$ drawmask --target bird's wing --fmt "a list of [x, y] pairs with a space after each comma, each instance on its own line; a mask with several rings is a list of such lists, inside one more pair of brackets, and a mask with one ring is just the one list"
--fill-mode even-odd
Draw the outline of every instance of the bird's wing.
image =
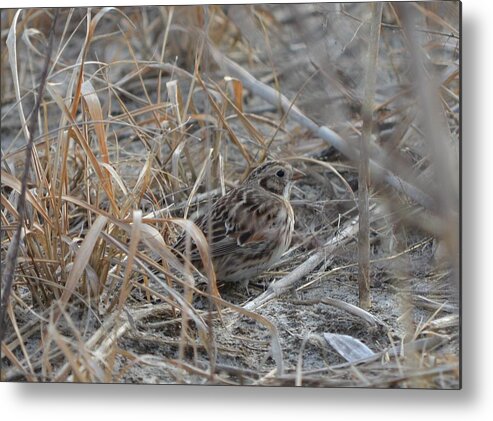
[[[232, 200], [232, 195], [227, 195], [218, 200], [213, 206], [210, 212], [203, 215], [194, 223], [202, 230], [210, 245], [211, 258], [227, 255], [241, 249], [255, 248], [253, 249], [261, 250], [263, 244], [268, 240], [265, 222], [267, 221], [268, 212], [273, 213], [275, 208], [269, 205], [266, 200], [257, 200], [253, 197], [248, 200], [243, 200], [240, 206], [237, 206], [238, 200]], [[197, 250], [192, 243], [190, 259], [193, 261], [200, 258]], [[185, 248], [185, 242], [183, 237], [177, 243], [175, 248], [183, 253]]]

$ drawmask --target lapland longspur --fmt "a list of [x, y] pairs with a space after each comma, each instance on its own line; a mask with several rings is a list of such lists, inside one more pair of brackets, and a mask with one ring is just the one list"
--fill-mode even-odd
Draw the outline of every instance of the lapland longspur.
[[[217, 279], [224, 282], [241, 282], [245, 284], [277, 262], [290, 245], [294, 227], [294, 214], [289, 199], [293, 182], [301, 172], [294, 170], [290, 164], [282, 161], [268, 161], [255, 168], [242, 184], [232, 190], [212, 204], [209, 211], [199, 217], [195, 222], [208, 240], [210, 252]], [[198, 251], [192, 247], [190, 261], [200, 269], [200, 259]], [[175, 243], [175, 250], [185, 254], [185, 234]]]

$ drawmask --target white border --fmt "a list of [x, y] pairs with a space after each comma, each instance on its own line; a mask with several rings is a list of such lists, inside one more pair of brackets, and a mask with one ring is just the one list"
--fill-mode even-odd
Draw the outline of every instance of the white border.
[[[493, 155], [492, 117], [493, 103], [492, 80], [493, 2], [481, 0], [465, 0], [463, 4], [463, 111], [463, 334], [464, 358], [462, 391], [345, 390], [337, 389], [251, 388], [146, 386], [0, 384], [0, 410], [5, 420], [69, 419], [73, 420], [111, 419], [139, 421], [175, 419], [184, 420], [290, 420], [302, 421], [319, 419], [328, 420], [396, 421], [405, 420], [487, 420], [493, 413], [492, 385], [493, 337], [492, 303], [493, 299], [492, 240], [492, 209], [489, 205], [493, 196], [491, 171]], [[85, 6], [98, 4], [94, 1], [66, 1], [61, 0], [31, 1], [18, 0], [10, 2], [14, 7], [51, 6]], [[173, 3], [179, 2], [111, 0], [101, 0], [103, 5], [139, 5]], [[2, 6], [8, 6], [9, 2], [2, 1]], [[186, 4], [201, 3], [187, 0]], [[230, 1], [215, 3], [235, 3]]]

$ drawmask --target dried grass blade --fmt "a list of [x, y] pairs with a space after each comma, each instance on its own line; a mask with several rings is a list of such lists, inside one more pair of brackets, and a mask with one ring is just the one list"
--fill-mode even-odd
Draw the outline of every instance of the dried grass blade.
[[137, 180], [135, 184], [130, 193], [126, 193], [127, 198], [122, 207], [122, 214], [125, 215], [129, 208], [133, 206], [134, 202], [138, 208], [143, 196], [148, 190], [151, 178], [152, 154], [148, 154], [145, 163], [140, 172]]
[[81, 207], [92, 212], [97, 215], [102, 216], [110, 220], [114, 223], [119, 223], [119, 220], [107, 212], [92, 205], [78, 198], [66, 195], [61, 196], [61, 201], [69, 202]]
[[[114, 7], [104, 7], [91, 19], [91, 8], [87, 9], [86, 20], [87, 18], [87, 25], [86, 36], [83, 47], [76, 62], [80, 65], [80, 69], [77, 80], [77, 84], [74, 95], [74, 98], [72, 102], [71, 117], [75, 118], [82, 92], [83, 78], [84, 73], [83, 70], [87, 54], [97, 25], [101, 18], [107, 13], [112, 10], [119, 10]], [[77, 69], [74, 69], [74, 74], [68, 86], [69, 87], [68, 92], [72, 92], [75, 74]], [[126, 16], [123, 12], [119, 12], [128, 19], [131, 25], [134, 25]]]
[[109, 219], [101, 215], [98, 216], [89, 230], [75, 257], [74, 263], [67, 280], [64, 291], [60, 299], [60, 308], [57, 312], [56, 320], [60, 315], [60, 310], [63, 310], [74, 292], [89, 260], [94, 250], [97, 241], [102, 231], [108, 220]]
[[138, 245], [140, 240], [140, 235], [142, 227], [142, 210], [137, 210], [133, 212], [133, 221], [131, 225], [130, 242], [129, 246], [127, 264], [125, 268], [123, 283], [120, 293], [118, 305], [118, 311], [121, 311], [126, 300], [130, 292], [130, 278], [132, 271], [133, 264], [137, 250]]
[[426, 16], [434, 21], [443, 27], [448, 29], [452, 31], [452, 32], [456, 37], [460, 37], [459, 30], [453, 26], [448, 22], [438, 15], [425, 7], [416, 2], [409, 3]]
[[[135, 261], [156, 283], [160, 284], [169, 296], [168, 297], [157, 292], [153, 291], [156, 296], [165, 300], [172, 306], [176, 307], [176, 303], [178, 303], [180, 309], [187, 312], [187, 317], [192, 319], [201, 333], [202, 336], [207, 335], [208, 329], [202, 318], [198, 315], [195, 309], [190, 305], [186, 301], [182, 295], [168, 285], [161, 279], [153, 273], [151, 266], [146, 264], [144, 259], [141, 259], [142, 256], [137, 251]], [[103, 232], [103, 236], [107, 241], [123, 251], [128, 253], [128, 248], [123, 244], [113, 237]], [[175, 300], [175, 304], [169, 298], [170, 297]], [[207, 344], [206, 339], [203, 344]], [[142, 225], [141, 228], [146, 226]]]
[[27, 375], [27, 378], [31, 381], [36, 379], [34, 373], [33, 367], [30, 359], [29, 354], [25, 346], [25, 342], [22, 337], [11, 305], [8, 305], [7, 312], [9, 316], [16, 335], [18, 339], [19, 343], [21, 349], [28, 367], [31, 375]]
[[217, 286], [216, 275], [212, 263], [207, 240], [201, 230], [190, 220], [176, 219], [172, 219], [171, 222], [175, 223], [185, 230], [187, 234], [193, 239], [199, 253], [204, 269], [206, 275], [210, 283], [211, 293], [213, 296], [220, 297], [220, 295]]
[[236, 106], [240, 113], [243, 113], [243, 86], [240, 80], [229, 76], [225, 76], [224, 79], [227, 84], [231, 86], [231, 88], [234, 98], [234, 102]]
[[[79, 360], [71, 349], [67, 343], [67, 339], [58, 332], [55, 327], [54, 324], [50, 324], [48, 328], [48, 332], [52, 339], [57, 345], [60, 350], [61, 350], [73, 373], [77, 381], [85, 382], [89, 381], [84, 374]], [[55, 381], [63, 381], [60, 379], [55, 379]]]
[[[53, 226], [52, 218], [50, 218], [46, 211], [36, 198], [32, 194], [29, 190], [26, 190], [26, 199], [39, 213], [43, 218], [48, 225]], [[12, 175], [5, 172], [1, 170], [1, 179], [3, 184], [11, 188], [20, 194], [22, 189], [22, 185], [20, 181]]]
[[328, 297], [321, 300], [322, 303], [332, 306], [347, 312], [364, 320], [370, 325], [375, 327], [378, 325], [389, 328], [382, 320], [365, 310], [361, 308], [341, 300]]
[[25, 116], [20, 92], [19, 77], [17, 59], [17, 48], [16, 44], [17, 40], [17, 22], [20, 14], [23, 10], [19, 9], [15, 14], [10, 28], [8, 34], [6, 42], [13, 82], [18, 111], [22, 127], [26, 141], [28, 141], [30, 135]]
[[[14, 353], [10, 350], [6, 343], [1, 341], [2, 358], [6, 358], [21, 372], [23, 376], [25, 376], [28, 381], [36, 381], [36, 378], [31, 378], [31, 373], [27, 372], [25, 367], [23, 367], [21, 363], [17, 358]], [[3, 369], [0, 373], [0, 381], [9, 381], [13, 375], [12, 369], [7, 372], [4, 372]]]
[[204, 90], [210, 103], [220, 120], [222, 124], [226, 129], [232, 141], [236, 146], [249, 165], [251, 165], [254, 160], [250, 155], [248, 151], [244, 146], [239, 140], [236, 135], [227, 122], [224, 116], [219, 107], [210, 94], [205, 84], [201, 78], [197, 69], [196, 74], [197, 79]]
[[103, 115], [100, 101], [94, 88], [90, 81], [87, 81], [82, 84], [81, 88], [82, 98], [83, 98], [90, 116], [91, 116], [99, 144], [103, 162], [109, 163], [109, 156], [106, 138], [106, 131], [103, 122]]
[[[103, 122], [103, 115], [100, 101], [94, 88], [90, 81], [86, 81], [82, 83], [81, 90], [82, 98], [83, 98], [90, 116], [91, 116], [98, 141], [102, 160], [104, 164], [110, 165], [107, 142], [106, 131]], [[107, 186], [109, 195], [114, 196], [113, 188], [109, 176], [111, 172], [105, 165], [106, 171], [102, 171], [106, 176], [104, 182]]]
[[95, 155], [90, 146], [78, 127], [75, 121], [72, 117], [63, 100], [57, 92], [48, 85], [47, 89], [69, 122], [72, 124], [71, 131], [75, 139], [83, 149], [92, 165], [97, 175], [101, 182], [102, 186], [106, 193], [114, 209], [118, 212], [118, 207], [113, 193], [112, 192], [110, 180], [101, 167], [98, 160]]
[[242, 307], [234, 305], [219, 298], [213, 297], [213, 300], [219, 305], [229, 308], [235, 312], [246, 316], [252, 318], [264, 326], [270, 331], [271, 335], [271, 343], [272, 355], [277, 367], [277, 374], [282, 375], [284, 371], [284, 364], [282, 350], [280, 343], [279, 337], [279, 333], [277, 327], [265, 317], [251, 311], [246, 308], [247, 306]]
[[174, 109], [177, 120], [178, 126], [182, 126], [182, 122], [183, 102], [182, 95], [181, 95], [177, 80], [173, 80], [166, 83], [167, 90], [170, 101]]
[[128, 196], [128, 190], [124, 182], [120, 176], [112, 166], [108, 163], [103, 162], [102, 161], [101, 166], [107, 170], [107, 171], [112, 177], [116, 182], [125, 196]]
[[[248, 132], [258, 143], [261, 147], [265, 148], [266, 146], [263, 137], [255, 127], [248, 119], [244, 113], [243, 113], [242, 109], [238, 107], [236, 99], [234, 103], [218, 85], [216, 86], [217, 89], [222, 96], [235, 111], [238, 117]], [[229, 78], [235, 80], [235, 79]]]
[[347, 181], [333, 165], [329, 162], [322, 161], [314, 158], [305, 157], [301, 156], [294, 156], [285, 158], [286, 161], [295, 161], [308, 162], [316, 164], [324, 167], [328, 169], [334, 173], [341, 181], [346, 187], [348, 192], [351, 192], [354, 201], [356, 202], [356, 198], [353, 190]]
[[183, 217], [185, 219], [187, 219], [188, 212], [193, 199], [205, 176], [206, 172], [207, 166], [210, 165], [213, 149], [211, 148], [207, 157], [204, 161], [204, 162], [195, 182], [188, 199], [187, 200]]

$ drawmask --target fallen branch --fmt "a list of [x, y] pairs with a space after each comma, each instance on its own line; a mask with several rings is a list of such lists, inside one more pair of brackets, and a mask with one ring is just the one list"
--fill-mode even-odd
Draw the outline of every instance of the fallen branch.
[[[265, 292], [250, 302], [245, 304], [243, 308], [250, 311], [255, 309], [286, 292], [299, 280], [310, 273], [324, 260], [329, 256], [338, 248], [352, 240], [358, 231], [358, 216], [347, 223], [344, 228], [340, 231], [325, 244], [320, 251], [317, 252], [291, 272], [279, 280], [271, 284]], [[374, 212], [373, 215], [379, 214]]]
[[[351, 160], [358, 161], [360, 152], [351, 145], [337, 133], [325, 126], [320, 126], [308, 117], [285, 96], [271, 87], [261, 82], [235, 62], [228, 58], [213, 46], [209, 43], [209, 50], [214, 59], [224, 72], [231, 76], [240, 80], [246, 88], [266, 101], [275, 106], [279, 106], [294, 120], [327, 142]], [[427, 193], [389, 171], [373, 159], [370, 159], [369, 164], [371, 173], [374, 178], [380, 178], [399, 192], [403, 193], [427, 209], [433, 209], [435, 206], [435, 200]], [[372, 153], [372, 157], [379, 154]]]

